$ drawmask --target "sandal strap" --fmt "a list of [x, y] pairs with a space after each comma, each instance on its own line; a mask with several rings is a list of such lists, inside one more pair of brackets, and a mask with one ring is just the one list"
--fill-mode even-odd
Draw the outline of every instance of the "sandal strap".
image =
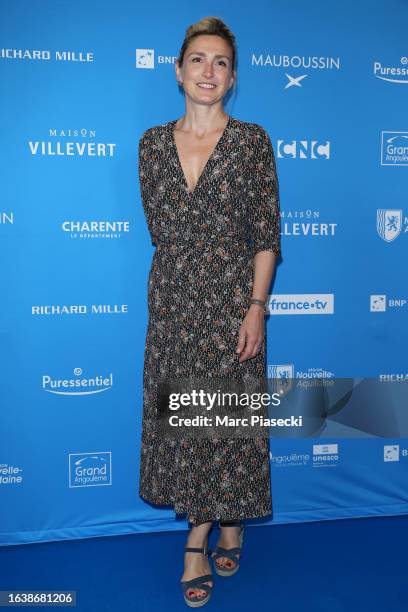
[[185, 547], [185, 552], [195, 552], [205, 554], [211, 554], [212, 552], [212, 550], [207, 546], [205, 547]]
[[237, 556], [238, 553], [241, 553], [241, 547], [236, 547], [229, 549], [227, 549], [217, 546], [215, 551], [212, 556], [215, 559], [222, 558], [220, 557], [225, 557], [229, 558], [233, 561], [238, 564], [240, 559]]
[[213, 581], [213, 577], [210, 573], [206, 575], [201, 576], [185, 581], [181, 581], [182, 587], [185, 592], [188, 588], [198, 587], [208, 592], [212, 589], [212, 585], [204, 584], [209, 581]]

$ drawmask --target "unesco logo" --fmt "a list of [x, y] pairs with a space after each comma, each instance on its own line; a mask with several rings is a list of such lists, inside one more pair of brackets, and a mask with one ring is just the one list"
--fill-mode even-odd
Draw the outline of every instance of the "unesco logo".
[[313, 467], [323, 467], [334, 466], [338, 464], [339, 460], [339, 446], [336, 442], [332, 444], [313, 444]]

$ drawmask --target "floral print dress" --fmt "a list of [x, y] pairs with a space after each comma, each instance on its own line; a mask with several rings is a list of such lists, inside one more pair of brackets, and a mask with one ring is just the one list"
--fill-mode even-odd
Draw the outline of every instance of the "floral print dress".
[[274, 154], [268, 134], [260, 125], [243, 121], [229, 116], [227, 124], [193, 191], [189, 191], [180, 162], [174, 137], [175, 120], [150, 128], [142, 134], [139, 143], [139, 176], [143, 207], [152, 242], [156, 246], [148, 279], [148, 324], [146, 336], [143, 378], [143, 412], [139, 494], [145, 500], [158, 506], [172, 506], [177, 514], [184, 514], [192, 524], [213, 520], [226, 521], [260, 517], [272, 514], [269, 454], [269, 439], [262, 437], [209, 439], [201, 438], [172, 439], [158, 435], [157, 383], [166, 377], [217, 376], [236, 378], [248, 376], [265, 377], [265, 338], [258, 356], [240, 363], [236, 348], [240, 326], [248, 310], [253, 286], [253, 257], [258, 251], [271, 250], [280, 255], [279, 203], [278, 186]]

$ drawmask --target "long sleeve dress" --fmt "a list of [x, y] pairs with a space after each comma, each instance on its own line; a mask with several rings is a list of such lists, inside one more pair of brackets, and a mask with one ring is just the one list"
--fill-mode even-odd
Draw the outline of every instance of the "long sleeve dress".
[[249, 308], [253, 284], [253, 257], [258, 251], [271, 250], [280, 256], [279, 193], [274, 153], [268, 134], [260, 125], [229, 117], [228, 122], [193, 191], [189, 191], [179, 158], [174, 137], [175, 120], [147, 129], [139, 140], [139, 177], [143, 207], [152, 242], [156, 246], [148, 279], [148, 324], [146, 336], [143, 377], [143, 410], [139, 493], [142, 499], [157, 505], [172, 506], [177, 514], [185, 514], [192, 524], [213, 520], [228, 521], [272, 515], [269, 452], [269, 439], [264, 437], [211, 439], [186, 438], [179, 441], [158, 435], [157, 389], [159, 381], [167, 377], [210, 376], [239, 377], [249, 375], [259, 378], [265, 376], [265, 338], [258, 356], [240, 363], [236, 348], [240, 326]]

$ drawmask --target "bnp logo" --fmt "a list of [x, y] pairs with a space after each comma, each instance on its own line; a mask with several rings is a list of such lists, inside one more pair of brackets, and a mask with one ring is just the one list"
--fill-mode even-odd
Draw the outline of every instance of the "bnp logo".
[[154, 69], [155, 65], [154, 64], [154, 49], [136, 49], [136, 68], [149, 69]]

